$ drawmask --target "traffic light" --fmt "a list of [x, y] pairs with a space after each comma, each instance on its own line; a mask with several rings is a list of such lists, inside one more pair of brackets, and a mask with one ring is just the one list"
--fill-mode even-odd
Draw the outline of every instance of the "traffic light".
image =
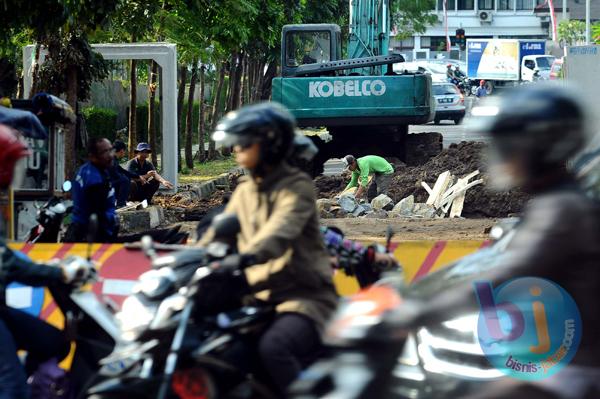
[[465, 32], [465, 30], [461, 28], [460, 28], [456, 30], [456, 44], [462, 49], [464, 49], [466, 45]]

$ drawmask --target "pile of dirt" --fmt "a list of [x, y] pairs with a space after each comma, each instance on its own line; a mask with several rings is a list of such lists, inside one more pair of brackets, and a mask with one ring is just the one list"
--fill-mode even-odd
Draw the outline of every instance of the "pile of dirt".
[[162, 207], [166, 219], [169, 224], [187, 221], [199, 221], [203, 217], [211, 210], [225, 203], [230, 198], [231, 192], [224, 190], [216, 190], [210, 198], [204, 199], [194, 199], [192, 193], [185, 191], [181, 191], [172, 196], [163, 195], [157, 196], [153, 199], [154, 204]]
[[[416, 202], [426, 202], [428, 194], [420, 183], [425, 182], [432, 188], [440, 174], [449, 170], [455, 177], [462, 177], [476, 170], [482, 172], [474, 179], [484, 179], [484, 184], [467, 189], [462, 216], [469, 218], [477, 217], [498, 218], [520, 213], [529, 196], [521, 191], [515, 190], [504, 193], [495, 192], [487, 189], [489, 180], [486, 170], [485, 153], [486, 144], [479, 142], [461, 142], [450, 146], [420, 165], [410, 166], [396, 160], [391, 160], [395, 168], [394, 178], [389, 191], [390, 197], [396, 202], [413, 194]], [[331, 198], [343, 190], [349, 179], [340, 176], [330, 177], [321, 176], [315, 180], [320, 198]]]

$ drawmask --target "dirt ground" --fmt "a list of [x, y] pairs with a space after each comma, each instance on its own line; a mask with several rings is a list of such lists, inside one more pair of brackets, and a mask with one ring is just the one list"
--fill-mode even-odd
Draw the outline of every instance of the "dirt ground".
[[322, 225], [339, 227], [349, 239], [364, 241], [383, 241], [386, 235], [387, 227], [392, 227], [394, 241], [437, 240], [488, 240], [489, 229], [495, 224], [496, 219], [402, 219], [398, 218], [390, 219], [370, 219], [354, 218], [352, 219], [326, 219], [321, 221]]

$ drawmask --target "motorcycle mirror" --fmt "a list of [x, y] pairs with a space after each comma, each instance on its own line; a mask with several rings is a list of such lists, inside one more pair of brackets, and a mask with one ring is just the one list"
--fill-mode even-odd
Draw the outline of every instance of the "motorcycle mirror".
[[389, 253], [390, 251], [391, 244], [391, 240], [394, 234], [392, 227], [388, 225], [386, 232], [386, 252]]
[[72, 185], [71, 181], [67, 180], [63, 182], [62, 188], [64, 193], [68, 192], [72, 189]]
[[214, 229], [215, 235], [215, 239], [229, 238], [233, 237], [239, 233], [241, 229], [238, 217], [234, 214], [226, 213], [222, 213], [216, 216], [215, 216], [210, 226]]
[[96, 237], [98, 229], [98, 218], [96, 214], [91, 214], [89, 220], [88, 229], [87, 242], [88, 240], [87, 257], [88, 261], [92, 260], [91, 259], [91, 251], [92, 245]]

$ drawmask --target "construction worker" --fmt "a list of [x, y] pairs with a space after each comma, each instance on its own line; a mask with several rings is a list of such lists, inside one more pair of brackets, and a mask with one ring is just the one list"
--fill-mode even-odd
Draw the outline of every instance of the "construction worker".
[[481, 99], [487, 96], [487, 90], [485, 86], [485, 80], [480, 80], [479, 85], [476, 90], [475, 95], [478, 99]]
[[[387, 194], [393, 177], [394, 169], [392, 165], [383, 158], [378, 156], [372, 155], [365, 156], [357, 159], [352, 155], [348, 155], [341, 159], [346, 169], [352, 171], [352, 176], [350, 181], [344, 191], [354, 187], [358, 187], [355, 194], [355, 198], [360, 199], [366, 194], [368, 202], [380, 194]], [[371, 183], [369, 185], [369, 175], [373, 176]]]
[[152, 151], [148, 143], [140, 142], [137, 146], [134, 152], [136, 156], [127, 163], [126, 168], [129, 172], [136, 175], [140, 178], [132, 182], [130, 198], [133, 201], [141, 201], [145, 200], [151, 203], [153, 197], [161, 183], [168, 189], [174, 189], [173, 184], [165, 179], [157, 173], [155, 166], [148, 159]]
[[138, 180], [141, 182], [145, 179], [125, 169], [120, 164], [120, 160], [126, 156], [126, 144], [120, 140], [115, 140], [113, 144], [114, 154], [114, 158], [113, 163], [109, 170], [112, 185], [115, 189], [116, 205], [117, 209], [125, 206], [130, 193], [131, 181], [134, 180]]

